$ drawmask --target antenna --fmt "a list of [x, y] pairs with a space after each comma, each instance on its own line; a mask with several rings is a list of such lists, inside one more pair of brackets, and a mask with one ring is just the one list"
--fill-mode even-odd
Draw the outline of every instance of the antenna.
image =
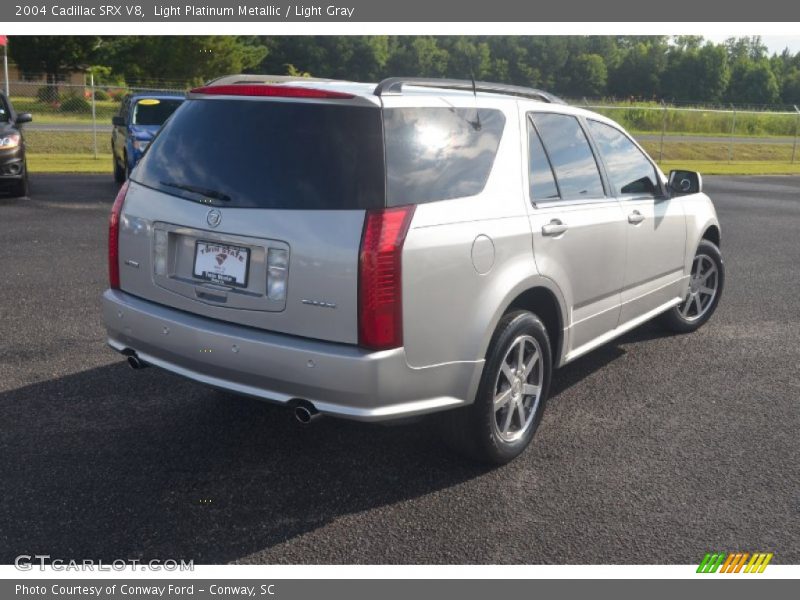
[[470, 75], [472, 87], [473, 94], [475, 102], [475, 106], [476, 114], [475, 121], [471, 123], [471, 124], [476, 131], [480, 131], [482, 127], [480, 119], [477, 97], [477, 87], [475, 78], [474, 74], [474, 70], [471, 56], [468, 57], [470, 68]]

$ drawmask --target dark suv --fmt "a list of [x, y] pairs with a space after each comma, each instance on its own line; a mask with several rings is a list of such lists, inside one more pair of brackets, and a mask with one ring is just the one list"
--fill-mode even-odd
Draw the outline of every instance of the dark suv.
[[7, 192], [16, 197], [26, 196], [28, 192], [28, 174], [25, 156], [25, 146], [21, 126], [23, 124], [32, 121], [31, 113], [16, 113], [10, 101], [4, 94], [0, 93], [0, 183], [2, 191]]

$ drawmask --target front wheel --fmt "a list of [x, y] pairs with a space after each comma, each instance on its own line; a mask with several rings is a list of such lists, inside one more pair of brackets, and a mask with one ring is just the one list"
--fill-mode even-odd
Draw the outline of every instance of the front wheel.
[[116, 183], [121, 184], [125, 182], [126, 178], [126, 171], [124, 167], [120, 165], [116, 157], [116, 155], [112, 154], [113, 160], [113, 165], [114, 179]]
[[505, 464], [523, 452], [530, 443], [539, 424], [547, 397], [552, 373], [551, 347], [545, 326], [537, 316], [527, 311], [516, 311], [502, 318], [492, 338], [477, 395], [472, 405], [442, 415], [446, 440], [458, 450], [486, 463]]
[[10, 191], [12, 197], [27, 197], [30, 191], [28, 174], [27, 169], [26, 163], [23, 167], [24, 172], [20, 179], [14, 183]]
[[662, 318], [662, 322], [668, 329], [680, 333], [692, 332], [698, 329], [709, 320], [718, 305], [723, 289], [725, 278], [725, 271], [723, 257], [718, 247], [710, 241], [703, 239], [699, 244], [692, 265], [689, 288], [683, 302], [665, 313]]

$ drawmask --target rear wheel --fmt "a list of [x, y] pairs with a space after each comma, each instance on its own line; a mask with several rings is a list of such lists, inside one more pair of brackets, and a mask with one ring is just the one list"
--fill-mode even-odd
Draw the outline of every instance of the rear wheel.
[[700, 242], [693, 261], [688, 292], [682, 303], [666, 312], [662, 318], [662, 323], [670, 330], [681, 333], [694, 332], [710, 319], [718, 304], [723, 290], [725, 275], [724, 262], [719, 248], [711, 242], [705, 239]]
[[540, 421], [549, 389], [552, 372], [551, 346], [545, 327], [538, 317], [527, 311], [519, 311], [506, 315], [499, 324], [491, 342], [478, 392], [472, 405], [443, 415], [445, 437], [454, 448], [481, 461], [497, 464], [507, 463], [524, 451], [532, 439]]

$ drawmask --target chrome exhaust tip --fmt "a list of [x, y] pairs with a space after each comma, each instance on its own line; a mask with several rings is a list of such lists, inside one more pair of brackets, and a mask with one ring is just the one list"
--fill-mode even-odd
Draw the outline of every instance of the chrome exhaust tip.
[[320, 413], [310, 404], [300, 404], [294, 408], [294, 415], [296, 420], [303, 425], [309, 425], [314, 420], [320, 416]]
[[127, 357], [127, 361], [130, 367], [135, 370], [146, 368], [148, 365], [142, 361], [135, 355], [130, 355]]

